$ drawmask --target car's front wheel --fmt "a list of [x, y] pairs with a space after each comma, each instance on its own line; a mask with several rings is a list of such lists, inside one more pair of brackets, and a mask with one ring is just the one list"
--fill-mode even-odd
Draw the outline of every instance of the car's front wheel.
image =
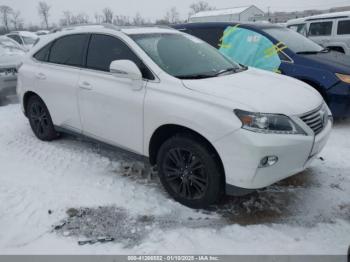
[[50, 114], [44, 102], [37, 96], [31, 96], [28, 101], [26, 110], [30, 125], [36, 137], [41, 140], [46, 141], [50, 141], [55, 139], [60, 135], [56, 131], [53, 124]]
[[204, 141], [199, 140], [189, 135], [183, 134], [171, 138], [164, 142], [159, 151], [157, 159], [158, 172], [161, 182], [168, 193], [177, 201], [187, 206], [194, 208], [205, 208], [219, 201], [224, 192], [223, 185], [223, 175], [216, 156]]

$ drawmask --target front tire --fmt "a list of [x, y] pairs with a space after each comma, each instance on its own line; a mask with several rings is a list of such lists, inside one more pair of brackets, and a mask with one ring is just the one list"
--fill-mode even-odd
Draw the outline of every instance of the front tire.
[[205, 142], [194, 138], [191, 135], [181, 134], [167, 140], [160, 148], [157, 158], [158, 172], [161, 182], [166, 190], [174, 199], [182, 204], [192, 208], [206, 208], [211, 205], [217, 203], [221, 198], [224, 193], [223, 182], [223, 174], [215, 154], [210, 149]]
[[59, 135], [55, 130], [50, 114], [44, 102], [37, 96], [31, 96], [28, 101], [26, 110], [30, 125], [32, 130], [37, 138], [43, 141], [51, 141], [57, 138]]

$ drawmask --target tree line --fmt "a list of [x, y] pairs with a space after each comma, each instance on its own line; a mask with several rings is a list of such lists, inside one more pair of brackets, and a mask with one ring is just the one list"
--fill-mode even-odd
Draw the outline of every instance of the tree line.
[[[20, 11], [6, 5], [0, 5], [0, 35], [14, 30], [28, 30], [33, 31], [41, 29], [49, 29], [79, 24], [96, 23], [98, 24], [103, 23], [108, 23], [122, 26], [131, 25], [161, 24], [163, 25], [181, 23], [180, 14], [176, 7], [171, 7], [162, 18], [157, 19], [153, 22], [145, 18], [139, 13], [132, 17], [114, 13], [113, 9], [109, 7], [103, 8], [100, 12], [96, 12], [92, 18], [87, 14], [83, 12], [75, 14], [69, 10], [63, 11], [62, 15], [57, 24], [51, 21], [50, 19], [52, 8], [46, 1], [39, 1], [37, 5], [37, 12], [41, 21], [41, 25], [26, 25]], [[192, 3], [189, 7], [189, 16], [202, 11], [215, 9], [215, 7], [211, 6], [205, 1], [199, 1]]]

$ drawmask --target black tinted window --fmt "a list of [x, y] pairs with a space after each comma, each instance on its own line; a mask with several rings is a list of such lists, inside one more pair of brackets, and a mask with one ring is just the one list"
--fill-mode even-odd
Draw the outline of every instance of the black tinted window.
[[38, 51], [34, 56], [35, 59], [39, 61], [44, 61], [42, 62], [48, 61], [49, 54], [50, 50], [51, 44], [49, 44], [47, 45]]
[[89, 46], [87, 60], [86, 64], [88, 68], [104, 71], [108, 72], [111, 62], [115, 60], [130, 60], [134, 62], [139, 68], [142, 73], [143, 78], [150, 79], [155, 79], [151, 73], [143, 63], [134, 53], [127, 45], [120, 40], [114, 37], [105, 35], [92, 35]]
[[83, 56], [85, 47], [88, 40], [89, 35], [81, 34], [79, 35], [71, 35], [63, 37], [57, 40], [53, 43], [49, 57], [49, 62], [54, 63], [75, 66], [79, 66], [83, 65]]
[[350, 34], [350, 20], [346, 20], [342, 21], [339, 21], [338, 25], [338, 29], [337, 34], [340, 35]]
[[310, 36], [326, 36], [331, 35], [332, 31], [333, 22], [315, 22], [317, 23], [312, 23], [310, 24], [309, 33]]
[[198, 28], [194, 29], [190, 29], [189, 31], [184, 31], [191, 34], [199, 38], [213, 46], [213, 47], [218, 48], [220, 47], [220, 40], [223, 35], [224, 29], [225, 28]]

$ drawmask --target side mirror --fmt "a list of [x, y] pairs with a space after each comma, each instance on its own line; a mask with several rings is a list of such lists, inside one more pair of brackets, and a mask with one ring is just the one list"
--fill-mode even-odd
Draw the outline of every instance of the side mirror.
[[129, 60], [116, 60], [112, 62], [110, 66], [110, 72], [115, 76], [120, 78], [124, 78], [134, 80], [142, 80], [142, 74], [140, 70], [135, 63]]

